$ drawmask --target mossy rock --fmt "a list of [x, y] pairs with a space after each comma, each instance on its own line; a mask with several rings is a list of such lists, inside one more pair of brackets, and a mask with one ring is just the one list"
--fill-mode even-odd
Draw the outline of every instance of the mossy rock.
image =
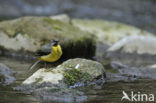
[[[78, 87], [83, 86], [94, 84], [98, 83], [97, 82], [102, 84], [104, 82], [105, 78], [104, 79], [105, 70], [103, 66], [99, 63], [95, 61], [90, 60], [86, 59], [77, 58], [73, 59], [70, 59], [66, 61], [60, 65], [54, 68], [42, 68], [38, 70], [31, 76], [24, 81], [21, 85], [14, 88], [16, 90], [20, 90], [24, 93], [31, 93], [38, 97], [43, 99], [45, 96], [45, 98], [50, 97], [52, 101], [53, 100], [56, 100], [53, 98], [60, 98], [63, 100], [67, 99], [68, 98], [72, 100], [77, 98], [83, 100], [81, 99], [86, 99], [86, 97], [82, 91], [79, 89], [78, 88]], [[84, 96], [85, 96], [85, 98], [83, 98]]]
[[74, 83], [79, 83], [88, 84], [90, 82], [96, 81], [98, 79], [104, 79], [105, 71], [104, 67], [99, 63], [95, 61], [84, 59], [78, 58], [74, 58], [76, 59], [72, 59], [68, 60], [59, 66], [58, 65], [57, 70], [59, 70], [63, 71], [64, 79], [65, 83], [69, 86], [76, 84]]
[[86, 83], [90, 81], [93, 81], [95, 79], [90, 75], [88, 74], [90, 73], [84, 73], [83, 71], [75, 69], [71, 69], [69, 70], [65, 70], [63, 74], [64, 76], [65, 83], [69, 86], [74, 85], [76, 83], [83, 82], [81, 83]]
[[86, 31], [93, 34], [97, 36], [98, 40], [103, 43], [110, 44], [112, 44], [118, 41], [124, 37], [132, 35], [144, 35], [153, 36], [153, 34], [140, 29], [133, 26], [128, 25], [116, 22], [109, 21], [103, 20], [86, 20], [76, 19], [72, 19], [72, 23], [73, 25], [78, 27], [82, 30]]
[[47, 85], [51, 87], [60, 88], [66, 88], [70, 86], [72, 86], [76, 83], [82, 83], [87, 85], [90, 82], [96, 82], [96, 80], [100, 80], [98, 79], [104, 80], [105, 69], [104, 68], [101, 64], [95, 61], [84, 59], [78, 58], [74, 58], [76, 59], [70, 59], [66, 61], [60, 65], [55, 68], [47, 68], [49, 69], [42, 68], [37, 71], [31, 76], [22, 83], [22, 88], [25, 90], [31, 90], [29, 91], [39, 88], [41, 88]]
[[23, 17], [17, 19], [5, 21], [0, 22], [0, 47], [4, 49], [5, 50], [13, 51], [17, 52], [21, 51], [26, 52], [34, 52], [38, 51], [41, 47], [43, 45], [50, 42], [50, 40], [54, 38], [58, 38], [59, 39], [63, 49], [63, 57], [65, 58], [82, 56], [80, 57], [90, 57], [94, 56], [95, 52], [96, 44], [96, 37], [86, 32], [82, 31], [78, 28], [68, 23], [65, 23], [58, 20], [54, 20], [50, 18], [46, 17]]

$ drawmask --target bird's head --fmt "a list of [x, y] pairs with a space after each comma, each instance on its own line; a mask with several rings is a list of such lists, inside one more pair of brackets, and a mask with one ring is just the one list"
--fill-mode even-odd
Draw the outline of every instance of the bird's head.
[[51, 46], [57, 46], [59, 41], [59, 40], [55, 38], [51, 40]]

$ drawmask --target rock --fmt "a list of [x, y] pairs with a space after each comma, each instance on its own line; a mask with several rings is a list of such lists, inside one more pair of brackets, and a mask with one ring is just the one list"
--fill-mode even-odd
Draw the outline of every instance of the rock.
[[65, 23], [69, 23], [70, 25], [71, 21], [71, 18], [66, 14], [58, 14], [60, 15], [51, 16], [50, 18], [54, 20], [58, 20], [64, 22]]
[[12, 76], [11, 76], [13, 72], [12, 70], [5, 65], [1, 63], [0, 64], [0, 85], [9, 85], [15, 81], [15, 78]]
[[24, 49], [25, 51], [29, 51], [34, 52], [38, 49], [36, 48], [39, 48], [39, 44], [35, 45], [34, 43], [37, 41], [33, 40], [27, 36], [20, 34], [22, 33], [16, 34], [18, 35], [14, 38], [9, 38], [5, 33], [1, 32], [0, 35], [0, 46], [6, 49], [12, 49], [16, 51]]
[[62, 65], [58, 66], [57, 70], [63, 70], [65, 71], [64, 75], [65, 77], [65, 81], [67, 85], [72, 85], [78, 82], [81, 84], [83, 84], [88, 81], [93, 81], [95, 78], [103, 80], [102, 81], [103, 83], [105, 70], [101, 64], [95, 61], [83, 59], [77, 58], [75, 59], [71, 59], [63, 63]]
[[132, 26], [116, 22], [107, 21], [103, 20], [84, 20], [76, 19], [72, 19], [72, 24], [78, 27], [82, 30], [86, 31], [95, 35], [96, 35], [99, 41], [105, 44], [107, 44], [111, 45], [115, 43], [121, 39], [128, 36], [129, 35], [147, 35], [152, 36], [153, 34], [147, 32]]
[[[71, 24], [62, 22], [58, 20], [54, 20], [50, 18], [46, 17], [22, 17], [17, 19], [6, 21], [0, 22], [0, 49], [4, 50], [2, 51], [15, 52], [23, 52], [21, 53], [29, 52], [33, 53], [39, 50], [40, 50], [41, 46], [50, 42], [50, 40], [54, 38], [54, 37], [59, 39], [63, 49], [63, 57], [66, 58], [81, 56], [82, 57], [90, 57], [94, 56], [95, 53], [96, 43], [94, 36], [90, 35], [86, 32], [84, 32], [80, 30], [76, 27], [72, 26]], [[3, 52], [4, 55], [7, 52]]]
[[152, 79], [155, 80], [156, 78], [156, 68], [152, 68], [142, 67], [139, 68], [133, 67], [129, 68], [120, 70], [120, 73], [124, 74], [128, 74], [130, 77], [130, 75], [136, 78], [144, 80], [145, 79], [150, 79], [148, 80]]
[[148, 80], [146, 79], [152, 80], [150, 79], [155, 80], [156, 80], [156, 70], [155, 66], [151, 65], [153, 66], [137, 67], [133, 67], [127, 66], [119, 62], [113, 61], [110, 63], [110, 67], [108, 68], [106, 68], [106, 82], [111, 82], [124, 81], [129, 82], [137, 80], [146, 80], [144, 79]]
[[105, 81], [104, 80], [104, 76], [105, 70], [101, 64], [95, 61], [85, 59], [77, 58], [75, 59], [70, 59], [66, 61], [60, 65], [55, 68], [51, 68], [47, 69], [42, 68], [37, 71], [31, 76], [22, 83], [23, 85], [27, 85], [25, 89], [27, 88], [31, 89], [35, 89], [39, 87], [39, 88], [43, 86], [43, 87], [48, 85], [49, 86], [59, 88], [66, 88], [70, 86], [72, 86], [77, 83], [86, 84], [87, 82], [87, 84], [94, 81], [95, 82], [99, 79], [103, 80], [101, 82]]
[[156, 55], [156, 39], [155, 37], [145, 36], [129, 36], [127, 37], [126, 37], [116, 43], [108, 49], [108, 52], [116, 52], [118, 51], [126, 53], [130, 53], [145, 54], [152, 55]]
[[[23, 84], [15, 88], [15, 90], [21, 90], [25, 92], [23, 93], [34, 93], [36, 97], [42, 98], [42, 100], [47, 100], [47, 97], [49, 101], [56, 100], [60, 99], [59, 100], [61, 101], [63, 100], [66, 101], [74, 101], [75, 99], [81, 101], [79, 100], [83, 100], [87, 98], [84, 94], [84, 93], [74, 88], [76, 87], [90, 85], [98, 83], [99, 84], [103, 83], [105, 79], [104, 78], [105, 70], [101, 64], [95, 61], [84, 59], [77, 58], [75, 59], [71, 59], [66, 61], [60, 65], [55, 68], [51, 68], [47, 69], [42, 68], [40, 69], [22, 83]], [[50, 98], [51, 96], [51, 100]]]
[[65, 88], [67, 87], [65, 83], [63, 81], [63, 74], [59, 73], [60, 72], [55, 72], [51, 71], [54, 69], [52, 68], [49, 69], [51, 70], [47, 69], [49, 70], [42, 68], [37, 71], [31, 76], [22, 83], [22, 88], [20, 87], [15, 89], [20, 89], [25, 90], [30, 92], [35, 90], [36, 89], [46, 87]]

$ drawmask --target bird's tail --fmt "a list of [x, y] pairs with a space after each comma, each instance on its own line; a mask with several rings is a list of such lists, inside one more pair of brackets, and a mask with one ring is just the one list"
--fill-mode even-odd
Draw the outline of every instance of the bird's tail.
[[41, 60], [37, 60], [29, 69], [30, 70], [32, 70], [40, 61]]

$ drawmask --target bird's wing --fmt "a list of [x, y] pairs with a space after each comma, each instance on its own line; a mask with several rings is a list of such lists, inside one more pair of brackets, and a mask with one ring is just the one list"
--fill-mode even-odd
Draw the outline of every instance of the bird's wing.
[[47, 52], [51, 52], [52, 48], [51, 50], [51, 44], [46, 44], [41, 47], [41, 51]]
[[46, 44], [42, 46], [40, 50], [37, 51], [36, 56], [41, 56], [49, 54], [51, 52], [52, 52], [51, 44]]

